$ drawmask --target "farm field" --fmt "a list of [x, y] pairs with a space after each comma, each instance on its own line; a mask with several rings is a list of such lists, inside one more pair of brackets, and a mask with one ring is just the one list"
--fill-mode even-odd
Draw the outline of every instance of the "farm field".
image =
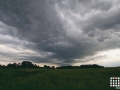
[[120, 77], [120, 68], [102, 68], [84, 69], [2, 69], [1, 67], [0, 72], [0, 90], [116, 90], [116, 88], [114, 87], [110, 87], [110, 77]]

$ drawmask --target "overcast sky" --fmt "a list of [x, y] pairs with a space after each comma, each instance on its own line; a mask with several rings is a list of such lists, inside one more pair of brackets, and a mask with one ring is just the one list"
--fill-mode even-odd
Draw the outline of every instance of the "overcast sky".
[[6, 64], [16, 62], [25, 61], [29, 60], [35, 63], [43, 65], [45, 64], [52, 65], [70, 65], [93, 64], [97, 64], [107, 66], [120, 66], [120, 0], [1, 0], [0, 3], [0, 64]]

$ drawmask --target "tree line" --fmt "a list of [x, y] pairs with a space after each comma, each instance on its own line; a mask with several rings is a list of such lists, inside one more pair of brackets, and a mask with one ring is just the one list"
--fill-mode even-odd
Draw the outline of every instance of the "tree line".
[[102, 66], [95, 64], [88, 64], [86, 65], [74, 66], [70, 66], [72, 65], [65, 66], [57, 67], [57, 69], [73, 69], [86, 68], [104, 68], [104, 66]]
[[[27, 61], [23, 61], [20, 63], [21, 62], [17, 63], [11, 63], [13, 64], [10, 63], [5, 66], [6, 65], [0, 65], [0, 67], [7, 68], [38, 68], [51, 69], [55, 69], [56, 68], [54, 66], [51, 67], [47, 65], [45, 65], [42, 67], [41, 67], [38, 65], [31, 63], [33, 62]], [[63, 66], [65, 65], [58, 67], [57, 66], [56, 69], [73, 69], [86, 68], [104, 68], [104, 66], [102, 66], [95, 64], [89, 64], [87, 65], [73, 66], [69, 65]]]
[[5, 66], [6, 65], [2, 65], [0, 64], [1, 69], [2, 68], [43, 68], [47, 69], [54, 68], [52, 69], [56, 68], [53, 66], [51, 67], [47, 65], [45, 65], [42, 67], [41, 67], [38, 65], [31, 63], [33, 62], [27, 61], [23, 61], [20, 63], [21, 62], [17, 63], [13, 62], [15, 63], [10, 63]]

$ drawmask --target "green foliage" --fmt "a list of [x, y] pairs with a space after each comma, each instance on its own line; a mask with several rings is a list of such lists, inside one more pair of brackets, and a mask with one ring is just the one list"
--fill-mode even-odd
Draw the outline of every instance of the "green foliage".
[[21, 63], [21, 67], [30, 67], [30, 68], [34, 67], [34, 63], [33, 65], [32, 62], [28, 61], [24, 61]]
[[95, 68], [89, 69], [26, 69], [2, 69], [1, 67], [0, 72], [0, 90], [115, 90], [115, 88], [111, 88], [109, 83], [110, 77], [115, 77], [113, 76], [120, 77], [120, 68], [101, 68], [93, 69]]
[[[21, 62], [17, 63], [12, 63], [14, 64], [9, 63], [7, 66], [1, 65], [0, 66], [0, 67], [5, 68], [38, 68], [51, 69], [55, 69], [55, 67], [53, 66], [51, 67], [47, 65], [44, 65], [44, 67], [40, 67], [35, 64], [31, 63], [33, 62], [27, 61], [23, 61], [20, 63]], [[102, 66], [95, 64], [89, 64], [87, 65], [75, 66], [67, 65], [69, 66], [64, 66], [56, 67], [56, 69], [74, 69], [87, 68], [104, 68], [104, 66]]]
[[65, 66], [57, 67], [57, 69], [73, 69], [86, 68], [104, 68], [104, 66], [102, 66], [95, 64], [87, 64], [89, 65], [85, 64], [87, 65], [75, 66], [70, 66], [72, 65]]
[[[27, 61], [23, 61], [20, 63], [15, 63], [11, 64], [10, 62], [7, 66], [4, 67], [8, 68], [6, 67], [15, 68], [41, 68], [35, 64], [31, 63], [33, 62]], [[3, 67], [2, 64], [0, 67]]]

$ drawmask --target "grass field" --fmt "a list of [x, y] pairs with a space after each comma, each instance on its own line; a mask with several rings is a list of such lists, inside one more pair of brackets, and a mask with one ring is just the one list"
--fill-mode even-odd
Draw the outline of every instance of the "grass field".
[[115, 86], [114, 88], [110, 87], [110, 77], [117, 76], [115, 77], [120, 77], [120, 68], [98, 68], [93, 69], [0, 69], [0, 90], [116, 90]]

